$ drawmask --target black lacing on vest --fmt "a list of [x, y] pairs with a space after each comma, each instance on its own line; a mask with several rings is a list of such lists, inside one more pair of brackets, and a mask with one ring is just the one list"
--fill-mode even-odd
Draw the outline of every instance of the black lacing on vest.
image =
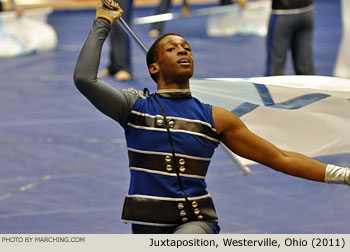
[[171, 134], [170, 129], [166, 115], [164, 110], [157, 98], [157, 95], [153, 93], [154, 94], [149, 95], [149, 90], [145, 87], [144, 92], [144, 93], [146, 97], [154, 97], [155, 100], [159, 106], [161, 112], [163, 117], [164, 122], [167, 132], [173, 158], [172, 163], [174, 165], [177, 177], [179, 188], [183, 195], [185, 199], [187, 207], [189, 211], [192, 218], [193, 220], [194, 218], [194, 214], [192, 210], [192, 208], [187, 195], [184, 190], [180, 175], [179, 166], [178, 162], [176, 162], [176, 158], [174, 146]]

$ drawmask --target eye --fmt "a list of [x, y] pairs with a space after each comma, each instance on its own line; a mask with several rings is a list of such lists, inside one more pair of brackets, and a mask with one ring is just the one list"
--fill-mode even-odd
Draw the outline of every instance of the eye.
[[174, 50], [176, 49], [172, 47], [173, 48], [169, 48], [165, 51], [170, 52]]
[[184, 49], [189, 52], [191, 52], [191, 48], [187, 47], [184, 48]]

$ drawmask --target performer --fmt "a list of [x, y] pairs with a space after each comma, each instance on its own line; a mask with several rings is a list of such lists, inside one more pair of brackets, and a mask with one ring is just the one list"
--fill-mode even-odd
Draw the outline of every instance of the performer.
[[314, 73], [312, 40], [314, 25], [314, 9], [313, 0], [298, 0], [292, 1], [276, 0], [272, 0], [272, 11], [270, 16], [267, 39], [266, 40], [266, 61], [265, 76], [284, 75], [287, 53], [290, 48], [291, 51], [292, 59], [295, 72], [298, 75], [313, 75]]
[[[22, 16], [23, 12], [23, 8], [20, 6], [18, 6], [15, 0], [10, 0], [9, 2], [12, 8], [15, 10], [18, 17]], [[0, 1], [0, 12], [6, 10], [6, 7], [5, 9], [1, 0]]]
[[[110, 35], [110, 44], [109, 63], [107, 67], [99, 72], [99, 77], [110, 75], [114, 76], [114, 79], [118, 81], [127, 81], [132, 79], [132, 74], [131, 51], [131, 46], [129, 38], [125, 33], [118, 23], [113, 23]], [[130, 25], [132, 19], [133, 9], [133, 0], [119, 0], [120, 7], [125, 11], [124, 20]]]
[[[157, 22], [152, 25], [152, 29], [149, 32], [149, 36], [153, 37], [157, 37], [158, 36], [162, 33], [164, 25], [164, 22]], [[161, 0], [159, 5], [158, 7], [157, 14], [163, 14], [168, 12], [171, 6], [171, 0]], [[189, 17], [190, 15], [190, 11], [189, 6], [187, 2], [187, 0], [183, 0], [182, 13], [184, 17]]]
[[320, 182], [350, 184], [350, 169], [326, 164], [297, 153], [282, 150], [251, 132], [236, 115], [222, 108], [202, 103], [191, 95], [189, 80], [193, 74], [193, 59], [190, 46], [185, 39], [176, 34], [166, 34], [157, 39], [147, 53], [147, 63], [150, 75], [157, 84], [157, 91], [149, 96], [148, 91], [142, 92], [131, 90], [119, 91], [96, 77], [103, 44], [110, 31], [112, 25], [122, 14], [120, 7], [113, 2], [114, 10], [107, 9], [100, 0], [97, 7], [96, 16], [88, 37], [79, 56], [74, 74], [74, 81], [77, 88], [97, 109], [119, 123], [125, 131], [128, 150], [131, 179], [128, 193], [125, 198], [122, 216], [122, 220], [132, 224], [132, 233], [219, 233], [220, 228], [212, 199], [206, 189], [205, 176], [215, 148], [222, 142], [233, 152], [243, 157], [256, 161], [273, 169], [290, 175]]
[[342, 24], [342, 36], [340, 44], [338, 48], [337, 57], [335, 64], [333, 75], [337, 77], [350, 79], [350, 17], [348, 14], [350, 11], [350, 1], [344, 0], [341, 1]]

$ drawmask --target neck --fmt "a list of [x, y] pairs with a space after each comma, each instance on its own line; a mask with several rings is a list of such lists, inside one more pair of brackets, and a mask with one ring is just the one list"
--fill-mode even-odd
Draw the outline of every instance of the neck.
[[190, 89], [158, 89], [155, 93], [159, 96], [165, 98], [175, 99], [184, 98], [188, 98], [192, 97]]
[[164, 76], [160, 74], [159, 76], [158, 74], [157, 87], [158, 90], [163, 89], [189, 89], [190, 85], [189, 82], [190, 78], [186, 76], [181, 76], [180, 74], [175, 76], [170, 76], [164, 77]]
[[188, 89], [190, 88], [189, 81], [188, 79], [186, 82], [181, 82], [165, 83], [167, 82], [158, 81], [157, 85], [157, 89], [159, 90], [164, 89], [177, 89], [175, 90], [184, 89]]

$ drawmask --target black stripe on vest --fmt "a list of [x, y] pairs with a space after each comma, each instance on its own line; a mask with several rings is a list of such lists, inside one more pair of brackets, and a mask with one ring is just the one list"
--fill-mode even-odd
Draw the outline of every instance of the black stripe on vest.
[[[128, 152], [129, 158], [129, 166], [132, 167], [140, 168], [157, 171], [172, 173], [176, 174], [175, 166], [173, 163], [173, 159], [172, 155], [161, 155], [144, 153], [140, 153], [129, 150]], [[180, 169], [180, 174], [194, 175], [201, 176], [205, 177], [210, 163], [210, 161], [199, 160], [189, 159], [191, 158], [176, 157], [176, 161], [179, 165]], [[168, 166], [170, 165], [172, 169]]]
[[[173, 124], [168, 124], [170, 125], [170, 129], [187, 131], [199, 133], [203, 134], [209, 137], [214, 138], [219, 140], [219, 137], [217, 133], [209, 126], [202, 123], [197, 122], [193, 121], [189, 121], [178, 118], [172, 118], [172, 117], [167, 120], [173, 122]], [[159, 116], [152, 117], [150, 116], [131, 113], [129, 120], [129, 124], [130, 123], [137, 126], [155, 128], [165, 128], [165, 124], [164, 123], [160, 124], [156, 122], [159, 120], [163, 120], [163, 117], [159, 115]]]
[[138, 197], [130, 197], [126, 196], [124, 203], [122, 218], [125, 221], [130, 221], [160, 224], [179, 224], [193, 220], [202, 220], [213, 221], [218, 219], [215, 210], [211, 197], [207, 197], [196, 200], [189, 200], [191, 207], [191, 211], [195, 212], [194, 217], [191, 217], [190, 212], [184, 200], [178, 201], [166, 200]]

